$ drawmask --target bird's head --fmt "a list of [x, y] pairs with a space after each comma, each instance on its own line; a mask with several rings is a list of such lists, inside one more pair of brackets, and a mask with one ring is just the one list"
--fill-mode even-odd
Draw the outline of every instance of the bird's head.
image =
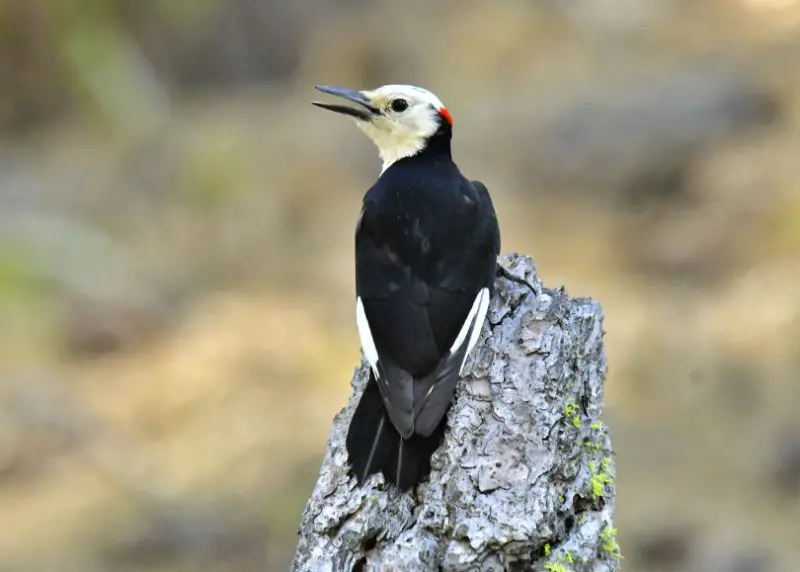
[[439, 98], [428, 90], [410, 85], [386, 85], [373, 90], [360, 91], [346, 88], [316, 85], [317, 90], [349, 100], [355, 106], [314, 102], [316, 106], [355, 118], [357, 124], [377, 146], [385, 169], [397, 160], [414, 155], [425, 149], [434, 138], [439, 139], [438, 143], [449, 152], [449, 146], [453, 119]]

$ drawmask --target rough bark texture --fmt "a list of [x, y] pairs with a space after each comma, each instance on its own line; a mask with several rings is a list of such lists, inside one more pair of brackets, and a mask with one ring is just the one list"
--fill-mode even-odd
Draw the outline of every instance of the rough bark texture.
[[353, 393], [346, 407], [335, 417], [319, 479], [303, 513], [293, 570], [298, 572], [353, 571], [499, 571], [506, 570], [608, 572], [619, 570], [620, 557], [613, 524], [615, 494], [612, 446], [605, 425], [600, 421], [606, 368], [600, 305], [590, 299], [570, 299], [563, 289], [544, 289], [531, 259], [512, 254], [500, 262], [514, 274], [525, 277], [536, 290], [499, 278], [487, 323], [456, 395], [444, 443], [433, 456], [431, 478], [412, 493], [400, 494], [375, 474], [360, 488], [348, 474], [345, 438], [350, 418], [369, 375], [364, 362], [352, 378]]

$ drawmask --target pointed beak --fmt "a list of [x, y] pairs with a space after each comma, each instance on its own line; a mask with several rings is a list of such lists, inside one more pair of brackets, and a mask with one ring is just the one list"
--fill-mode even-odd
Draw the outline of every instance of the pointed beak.
[[331, 86], [317, 85], [315, 87], [318, 91], [340, 97], [356, 104], [361, 107], [352, 107], [344, 105], [318, 102], [312, 102], [312, 104], [321, 108], [347, 115], [363, 121], [369, 121], [375, 116], [380, 114], [380, 110], [372, 104], [369, 98], [359, 91], [346, 88]]

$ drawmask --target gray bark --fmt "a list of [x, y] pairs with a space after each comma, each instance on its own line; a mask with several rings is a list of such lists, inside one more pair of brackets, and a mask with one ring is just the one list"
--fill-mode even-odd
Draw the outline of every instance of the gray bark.
[[369, 374], [364, 362], [353, 377], [353, 394], [345, 408], [336, 415], [318, 481], [302, 515], [294, 572], [381, 571], [488, 571], [609, 572], [619, 570], [620, 557], [613, 526], [615, 494], [611, 441], [601, 417], [606, 369], [601, 306], [591, 299], [570, 299], [563, 289], [544, 289], [531, 259], [511, 254], [500, 262], [516, 276], [523, 276], [535, 287], [535, 294], [528, 288], [499, 277], [486, 324], [455, 397], [443, 446], [433, 455], [431, 477], [411, 493], [399, 493], [375, 474], [360, 488], [348, 473], [345, 439], [350, 419]]

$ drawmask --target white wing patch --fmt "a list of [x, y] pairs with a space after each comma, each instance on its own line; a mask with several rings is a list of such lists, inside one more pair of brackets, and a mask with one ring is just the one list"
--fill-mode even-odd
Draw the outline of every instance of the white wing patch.
[[376, 378], [378, 378], [378, 370], [377, 366], [379, 358], [377, 350], [372, 336], [370, 327], [365, 312], [362, 300], [358, 296], [356, 307], [356, 318], [358, 331], [362, 350]]
[[[460, 331], [450, 349], [451, 354], [459, 350], [466, 341], [467, 345], [458, 375], [462, 375], [466, 361], [478, 340], [489, 307], [490, 297], [488, 288], [483, 288], [477, 295]], [[356, 307], [356, 321], [362, 350], [367, 361], [376, 377], [379, 377], [377, 364], [379, 360], [377, 349], [374, 342], [369, 324], [361, 298], [358, 296]]]
[[469, 337], [465, 354], [459, 369], [459, 375], [463, 374], [463, 369], [466, 362], [467, 358], [477, 342], [488, 310], [490, 300], [490, 296], [488, 288], [483, 288], [476, 297], [464, 323], [459, 333], [450, 349], [450, 354], [455, 353]]

